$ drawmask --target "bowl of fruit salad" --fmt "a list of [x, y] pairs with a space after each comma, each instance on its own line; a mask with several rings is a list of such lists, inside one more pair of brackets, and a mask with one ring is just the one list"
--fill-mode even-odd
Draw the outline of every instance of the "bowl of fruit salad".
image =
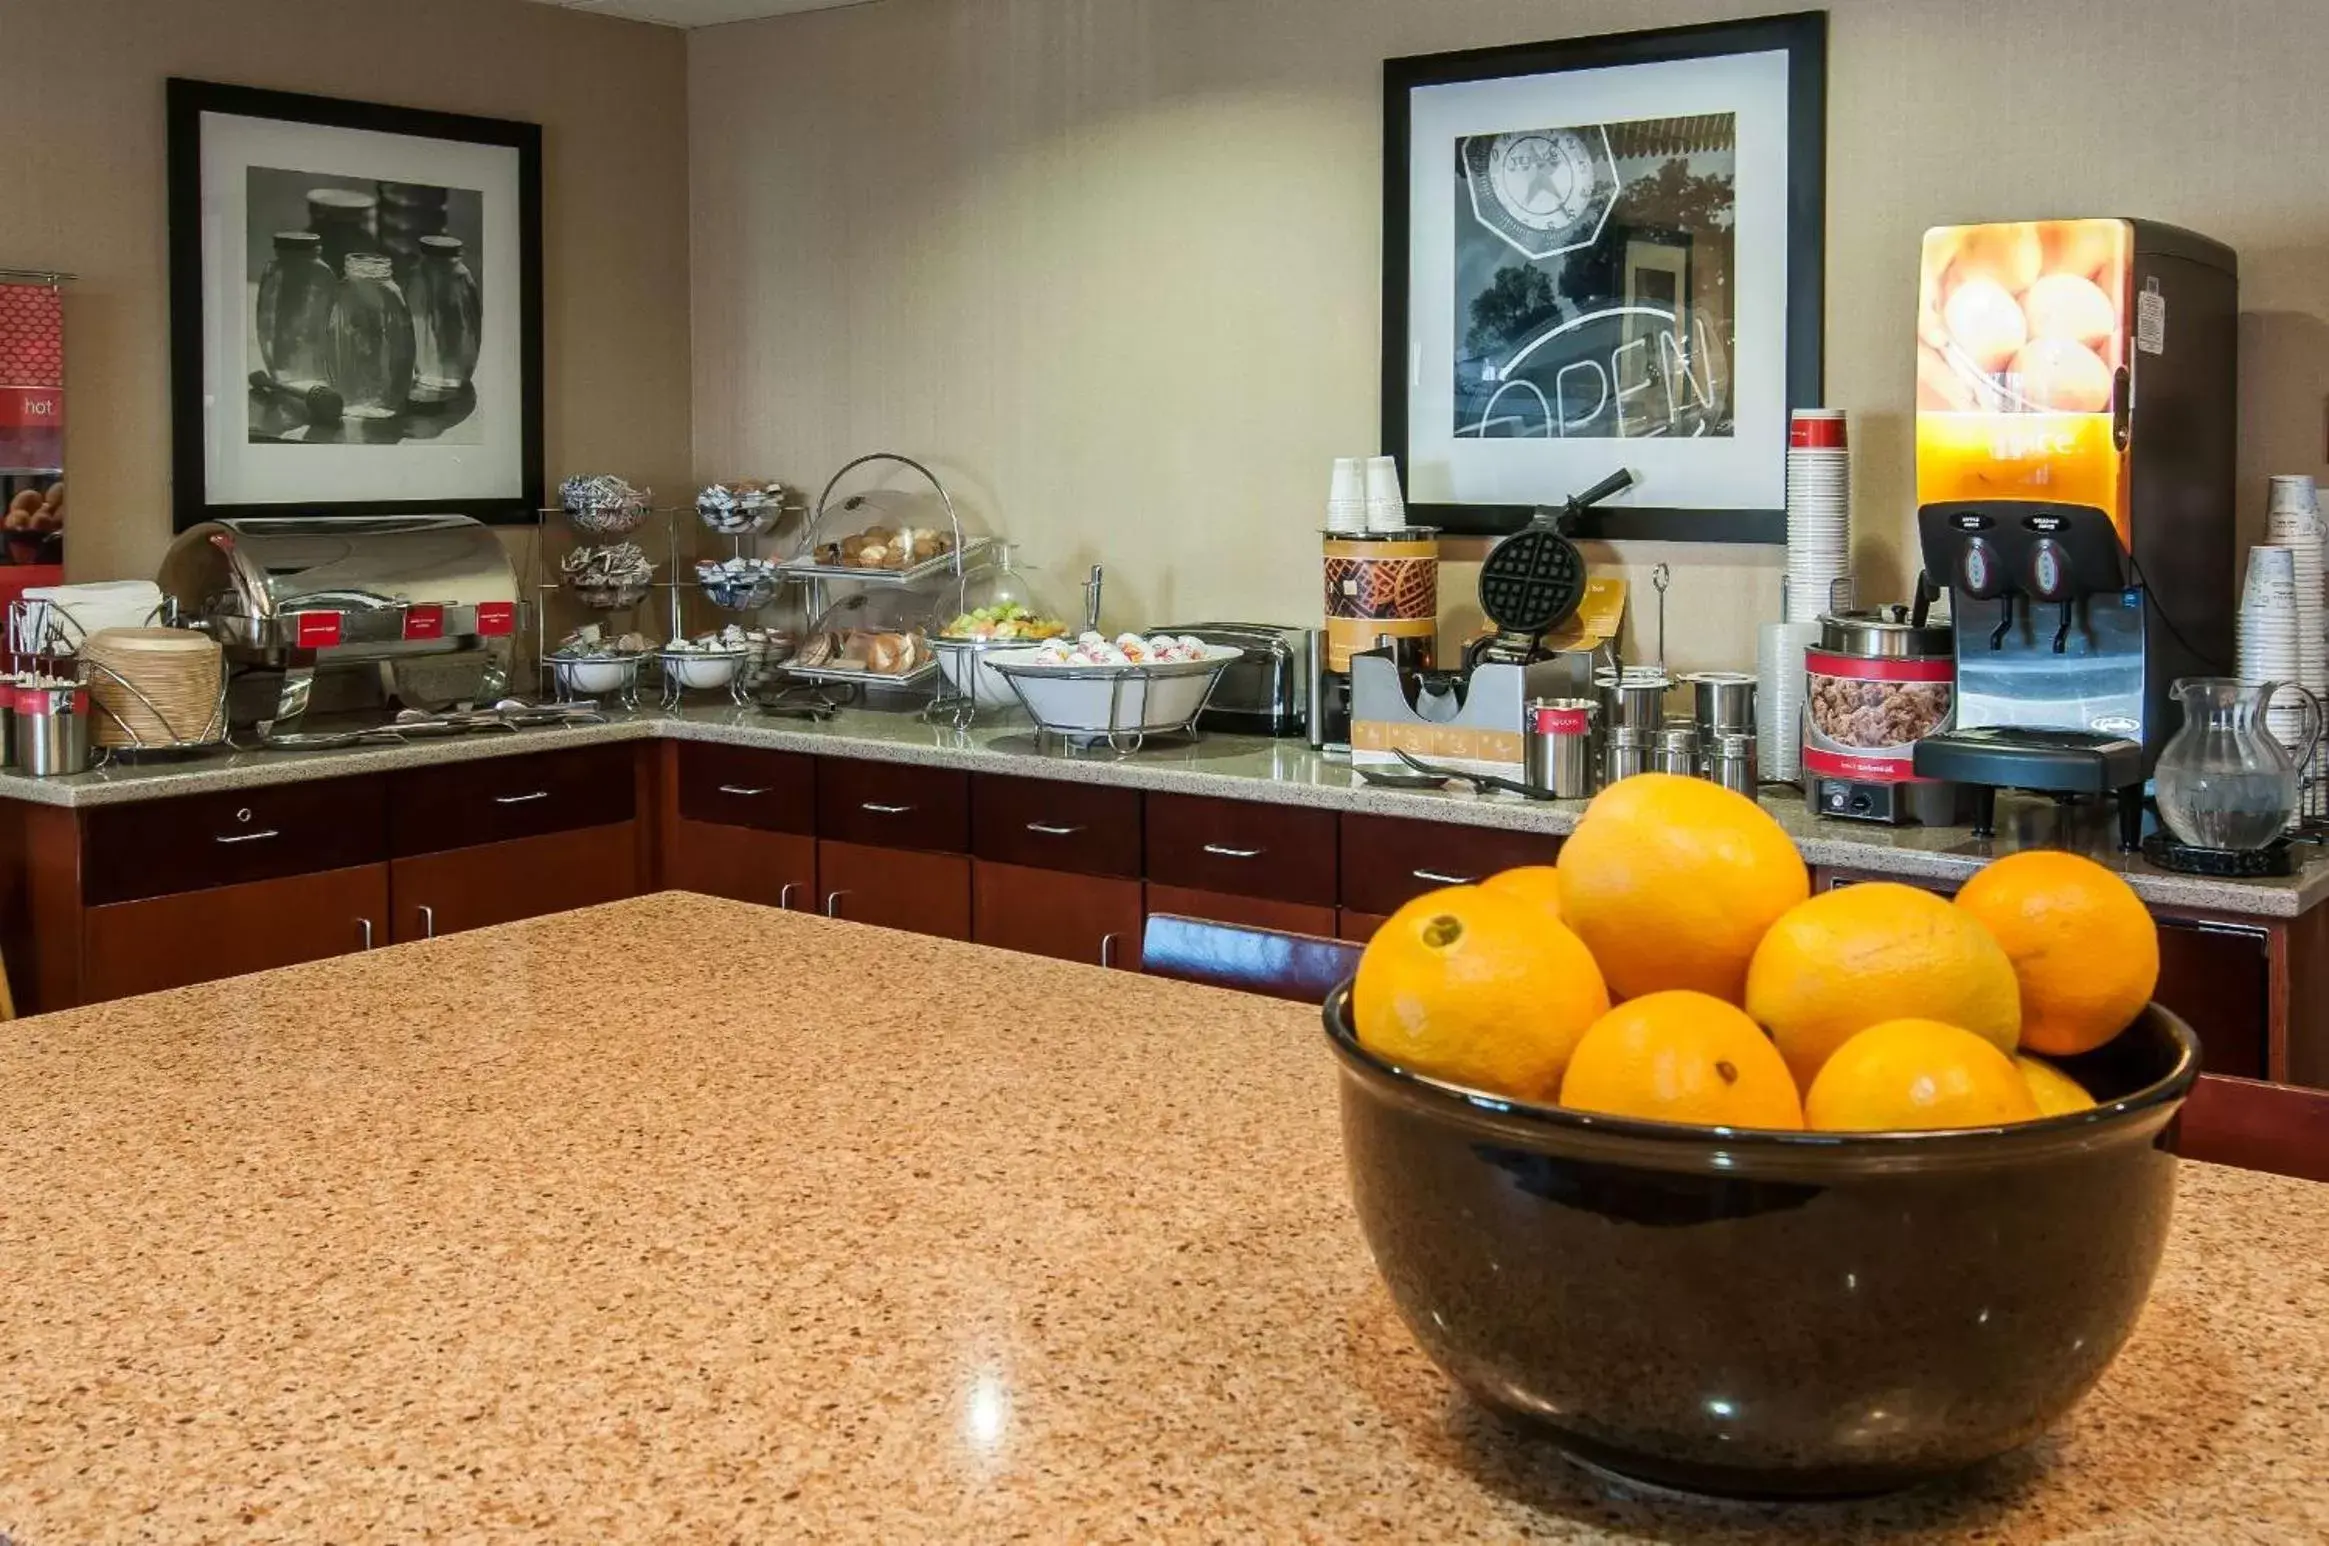
[[1007, 680], [993, 669], [992, 660], [1029, 650], [1044, 642], [1063, 637], [1069, 631], [1064, 621], [1040, 615], [1016, 601], [980, 607], [958, 614], [932, 642], [947, 686], [956, 696], [972, 695], [978, 708], [1009, 708], [1020, 701]]
[[1418, 896], [1384, 924], [1326, 1008], [1353, 1209], [1395, 1307], [1424, 1350], [1471, 1397], [1589, 1463], [1658, 1485], [1732, 1496], [1843, 1496], [1907, 1486], [1997, 1456], [2043, 1434], [2094, 1386], [2136, 1325], [2162, 1257], [2177, 1183], [2171, 1124], [2199, 1069], [2191, 1028], [2151, 1000], [2159, 959], [2154, 923], [2122, 877], [2080, 855], [2034, 850], [1996, 859], [1950, 899], [1896, 883], [1857, 884], [1814, 894], [1788, 835], [1751, 801], [1701, 780], [1647, 774], [1613, 784], [1598, 797], [1551, 866]]

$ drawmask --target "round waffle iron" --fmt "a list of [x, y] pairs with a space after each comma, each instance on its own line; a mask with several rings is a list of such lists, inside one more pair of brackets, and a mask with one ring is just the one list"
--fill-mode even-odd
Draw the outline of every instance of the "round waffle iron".
[[1560, 511], [1541, 510], [1527, 528], [1500, 542], [1488, 555], [1479, 574], [1478, 591], [1482, 611], [1498, 632], [1474, 642], [1466, 651], [1466, 671], [1484, 660], [1525, 665], [1545, 656], [1541, 636], [1569, 621], [1584, 597], [1588, 575], [1583, 555], [1566, 533], [1577, 515], [1591, 505], [1632, 485], [1633, 475], [1622, 468], [1592, 488], [1571, 498]]

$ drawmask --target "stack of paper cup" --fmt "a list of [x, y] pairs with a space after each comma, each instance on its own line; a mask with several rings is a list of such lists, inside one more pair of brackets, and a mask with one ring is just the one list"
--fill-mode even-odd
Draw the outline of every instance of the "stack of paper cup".
[[[2239, 608], [2237, 632], [2239, 678], [2248, 685], [2301, 681], [2302, 660], [2295, 553], [2286, 545], [2260, 545], [2249, 549], [2248, 568]], [[2267, 727], [2286, 748], [2301, 746], [2305, 719], [2300, 700], [2293, 695], [2277, 695], [2267, 714]]]
[[[2266, 542], [2292, 548], [2298, 611], [2298, 680], [2318, 698], [2329, 693], [2329, 608], [2325, 604], [2324, 551], [2329, 548], [2329, 521], [2321, 512], [2313, 478], [2305, 475], [2284, 475], [2270, 478]], [[2329, 815], [2329, 777], [2324, 777], [2324, 755], [2318, 747], [2310, 764], [2301, 771], [2302, 815]], [[2301, 717], [2295, 710], [2283, 708], [2268, 716], [2277, 736], [2297, 734]]]
[[1845, 415], [1841, 409], [1798, 409], [1792, 413], [1786, 471], [1787, 555], [1784, 613], [1786, 622], [1812, 622], [1839, 603], [1847, 605], [1836, 583], [1848, 576], [1850, 563], [1849, 464]]
[[1365, 466], [1365, 527], [1372, 532], [1394, 532], [1406, 530], [1408, 520], [1395, 457], [1379, 456], [1368, 459]]
[[1801, 728], [1805, 686], [1805, 652], [1818, 642], [1820, 630], [1817, 621], [1766, 623], [1759, 629], [1757, 655], [1758, 692], [1756, 706], [1759, 769], [1763, 778], [1791, 782], [1801, 780]]
[[1359, 458], [1337, 458], [1333, 464], [1325, 527], [1330, 533], [1359, 534], [1367, 530], [1367, 511], [1365, 462]]

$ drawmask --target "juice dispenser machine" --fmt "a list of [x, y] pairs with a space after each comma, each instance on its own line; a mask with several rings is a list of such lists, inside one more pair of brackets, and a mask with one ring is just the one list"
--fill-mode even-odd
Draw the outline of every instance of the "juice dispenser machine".
[[1919, 540], [1927, 572], [1951, 591], [1956, 671], [1956, 728], [1917, 743], [1915, 773], [1973, 787], [1977, 833], [1991, 831], [1997, 788], [2117, 796], [2121, 845], [2133, 849], [2141, 838], [2143, 785], [2176, 723], [2168, 692], [2178, 677], [2224, 673], [2231, 664], [2237, 299], [2236, 256], [2221, 243], [2145, 220], [2074, 219], [1934, 228], [1923, 239], [1918, 323], [1916, 443]]

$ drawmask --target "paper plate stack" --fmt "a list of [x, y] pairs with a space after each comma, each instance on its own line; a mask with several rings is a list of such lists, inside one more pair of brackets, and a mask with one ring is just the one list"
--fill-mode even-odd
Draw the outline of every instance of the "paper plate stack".
[[89, 686], [94, 708], [93, 739], [96, 745], [111, 747], [176, 745], [220, 740], [224, 727], [218, 714], [223, 665], [219, 644], [204, 634], [169, 628], [107, 628], [93, 635], [81, 653], [91, 668]]

